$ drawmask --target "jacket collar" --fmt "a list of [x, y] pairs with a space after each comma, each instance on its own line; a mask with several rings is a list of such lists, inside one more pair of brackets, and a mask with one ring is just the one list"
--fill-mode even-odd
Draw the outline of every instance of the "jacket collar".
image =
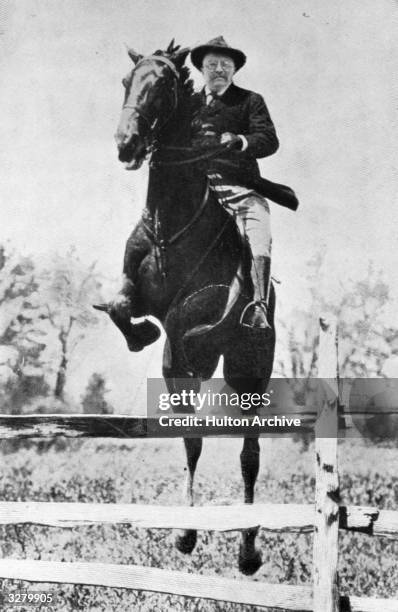
[[[230, 99], [234, 97], [239, 88], [232, 82], [228, 87], [221, 95], [217, 97], [217, 101], [218, 100], [225, 102]], [[206, 96], [208, 92], [208, 90], [207, 86], [204, 86], [201, 91], [202, 99], [205, 103], [206, 101]]]
[[216, 98], [221, 98], [229, 88], [231, 85], [231, 84], [224, 88], [221, 93], [213, 93], [207, 85], [204, 88], [205, 97], [206, 97], [210, 94], [211, 94]]

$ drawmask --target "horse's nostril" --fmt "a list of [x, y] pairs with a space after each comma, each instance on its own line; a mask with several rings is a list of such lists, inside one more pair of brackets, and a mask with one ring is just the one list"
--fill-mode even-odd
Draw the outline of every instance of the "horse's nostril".
[[119, 155], [118, 156], [120, 161], [125, 162], [129, 162], [137, 152], [140, 147], [140, 143], [139, 138], [137, 134], [133, 134], [130, 139], [125, 139], [118, 144]]
[[128, 129], [124, 130], [119, 130], [115, 133], [114, 138], [118, 147], [120, 148], [130, 145], [128, 144], [133, 144], [137, 137], [137, 134], [133, 133], [132, 135], [131, 130]]
[[131, 158], [133, 153], [131, 148], [128, 144], [128, 146], [119, 146], [119, 153], [118, 157], [121, 162], [131, 161], [130, 160]]

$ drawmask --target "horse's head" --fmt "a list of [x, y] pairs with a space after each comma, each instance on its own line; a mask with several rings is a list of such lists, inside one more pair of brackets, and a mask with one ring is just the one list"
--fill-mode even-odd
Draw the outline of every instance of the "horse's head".
[[178, 101], [178, 87], [181, 69], [190, 50], [175, 47], [173, 39], [166, 51], [157, 51], [152, 55], [144, 57], [129, 48], [128, 53], [135, 66], [123, 81], [125, 92], [124, 101], [120, 120], [115, 138], [117, 143], [119, 154], [119, 159], [126, 164], [126, 168], [132, 170], [140, 167], [145, 157], [152, 147], [160, 131], [168, 122], [174, 114]]

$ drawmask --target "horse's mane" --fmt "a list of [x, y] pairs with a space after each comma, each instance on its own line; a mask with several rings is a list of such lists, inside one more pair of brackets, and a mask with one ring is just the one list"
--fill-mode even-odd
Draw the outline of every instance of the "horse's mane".
[[[194, 85], [193, 81], [190, 77], [190, 69], [185, 65], [178, 69], [179, 75], [179, 83], [181, 91], [185, 98], [189, 98], [193, 95], [194, 91]], [[174, 45], [174, 38], [170, 43], [166, 50], [158, 50], [153, 53], [153, 55], [157, 55], [165, 57], [173, 61], [175, 54], [181, 49], [181, 45]]]

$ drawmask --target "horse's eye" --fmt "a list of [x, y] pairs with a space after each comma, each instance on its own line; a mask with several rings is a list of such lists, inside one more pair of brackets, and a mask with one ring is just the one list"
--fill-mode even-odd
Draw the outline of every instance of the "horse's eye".
[[128, 82], [127, 78], [123, 78], [122, 81], [122, 85], [125, 87], [123, 88], [127, 88], [128, 84]]

